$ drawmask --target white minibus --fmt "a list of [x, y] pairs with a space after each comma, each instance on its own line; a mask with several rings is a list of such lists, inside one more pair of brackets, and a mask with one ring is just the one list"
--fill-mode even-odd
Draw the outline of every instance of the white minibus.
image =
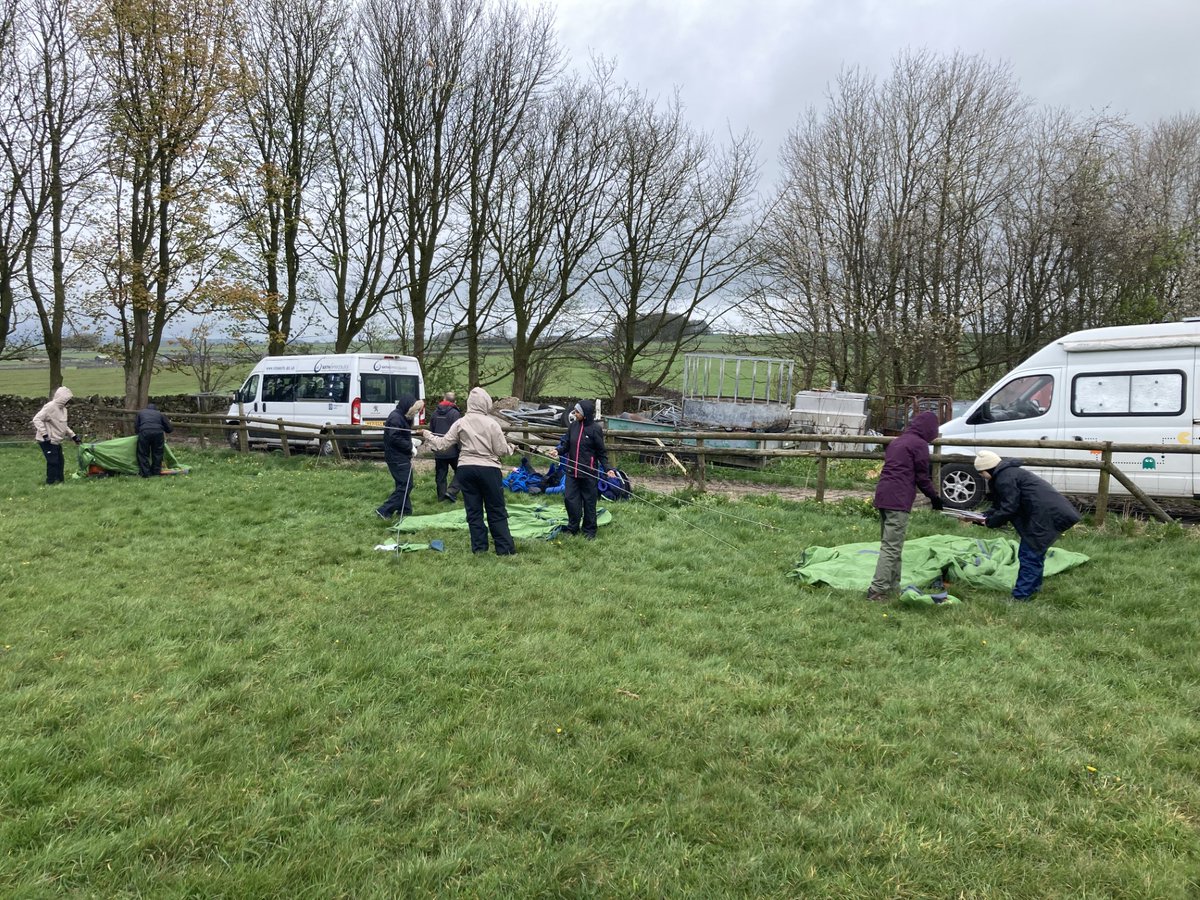
[[[258, 362], [237, 393], [228, 413], [231, 423], [235, 421], [240, 407], [244, 415], [320, 426], [333, 425], [335, 433], [354, 437], [343, 445], [361, 449], [374, 449], [382, 446], [382, 431], [365, 431], [337, 428], [348, 425], [381, 426], [402, 396], [424, 397], [424, 381], [418, 361], [415, 357], [384, 354], [355, 353], [315, 355], [269, 356]], [[265, 426], [250, 429], [251, 443], [279, 444], [278, 433]], [[230, 431], [230, 444], [237, 447], [238, 431]], [[329, 452], [329, 441], [320, 444], [320, 452]]]

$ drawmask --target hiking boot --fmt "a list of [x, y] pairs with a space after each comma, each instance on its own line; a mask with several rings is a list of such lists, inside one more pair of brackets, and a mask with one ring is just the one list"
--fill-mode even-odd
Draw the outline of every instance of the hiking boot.
[[874, 591], [868, 591], [865, 598], [869, 601], [879, 603], [886, 603], [890, 602], [891, 597], [887, 594]]
[[381, 519], [385, 521], [390, 521], [391, 517], [383, 512], [379, 509], [376, 509], [375, 512], [377, 516]]

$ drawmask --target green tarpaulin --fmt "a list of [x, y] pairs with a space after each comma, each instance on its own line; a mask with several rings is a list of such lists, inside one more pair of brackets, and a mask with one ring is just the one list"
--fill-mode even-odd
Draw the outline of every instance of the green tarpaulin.
[[[1011, 591], [1018, 572], [1018, 542], [1005, 538], [980, 539], [947, 535], [935, 535], [905, 541], [902, 557], [901, 590], [905, 593], [910, 586], [916, 594], [929, 594], [931, 590], [941, 591], [943, 579], [950, 584], [961, 583], [1001, 591]], [[789, 576], [810, 584], [865, 592], [873, 578], [879, 551], [878, 541], [829, 547], [808, 547]], [[1088, 556], [1054, 547], [1046, 557], [1045, 576], [1053, 576], [1088, 561]]]
[[[568, 523], [565, 508], [560, 504], [549, 505], [545, 504], [530, 505], [509, 503], [507, 507], [509, 529], [514, 539], [547, 539], [553, 537], [557, 530]], [[412, 533], [425, 530], [446, 529], [467, 530], [465, 510], [460, 507], [443, 513], [406, 517], [391, 528], [398, 533]], [[612, 513], [601, 507], [597, 512], [597, 525], [608, 525], [612, 520]]]
[[[79, 468], [81, 474], [111, 474], [138, 475], [138, 466], [136, 452], [136, 435], [94, 443], [83, 444], [79, 449]], [[170, 447], [165, 446], [163, 456], [164, 474], [178, 474], [185, 473], [189, 470], [180, 466]], [[102, 472], [91, 472], [92, 466]]]

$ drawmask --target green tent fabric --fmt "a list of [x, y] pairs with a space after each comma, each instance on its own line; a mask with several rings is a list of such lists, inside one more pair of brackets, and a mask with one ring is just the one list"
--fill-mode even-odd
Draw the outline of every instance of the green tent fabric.
[[[566, 512], [562, 504], [546, 505], [511, 504], [507, 505], [509, 530], [515, 539], [548, 539], [553, 537], [559, 529], [567, 524]], [[428, 529], [446, 529], [467, 530], [465, 510], [460, 507], [443, 513], [418, 516], [408, 516], [392, 527], [398, 533], [411, 533]], [[608, 525], [612, 520], [612, 513], [600, 507], [597, 511], [597, 525]]]
[[[980, 539], [948, 535], [935, 535], [906, 541], [902, 552], [901, 588], [904, 593], [911, 587], [916, 594], [926, 594], [931, 589], [942, 591], [942, 582], [963, 583], [992, 590], [1011, 591], [1019, 566], [1017, 555], [1019, 542], [1004, 538]], [[813, 585], [824, 585], [840, 589], [866, 591], [873, 577], [879, 550], [878, 541], [829, 547], [808, 547], [789, 576]], [[1053, 547], [1046, 557], [1045, 576], [1054, 576], [1089, 560], [1086, 555]]]
[[[88, 474], [90, 467], [94, 466], [110, 474], [138, 475], [138, 466], [136, 454], [136, 435], [94, 443], [82, 444], [79, 450], [79, 464], [80, 474]], [[181, 468], [177, 459], [169, 446], [165, 446], [163, 457], [164, 474], [170, 469], [170, 474], [188, 473], [189, 469]]]

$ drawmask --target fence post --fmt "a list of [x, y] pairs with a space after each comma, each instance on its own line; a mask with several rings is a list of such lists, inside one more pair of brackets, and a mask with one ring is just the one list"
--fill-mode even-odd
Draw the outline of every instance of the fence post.
[[697, 438], [696, 442], [697, 450], [697, 485], [700, 492], [705, 494], [706, 490], [706, 456], [704, 450], [704, 438]]
[[828, 442], [822, 439], [819, 444], [820, 455], [818, 461], [818, 467], [816, 487], [816, 501], [823, 504], [826, 487], [828, 462], [826, 454], [829, 448]]
[[241, 453], [249, 453], [249, 435], [244, 410], [244, 404], [239, 400], [238, 407], [238, 412], [239, 424], [238, 428], [239, 442], [239, 449]]
[[277, 424], [282, 454], [286, 458], [290, 458], [290, 449], [288, 441], [287, 434], [284, 424], [284, 420], [278, 417]]
[[1104, 524], [1108, 505], [1110, 482], [1110, 472], [1112, 465], [1112, 441], [1106, 441], [1101, 456], [1101, 468], [1099, 473], [1098, 490], [1096, 503], [1095, 524], [1100, 527]]
[[339, 462], [343, 460], [342, 451], [333, 427], [328, 422], [321, 433], [322, 441], [327, 433], [330, 442], [333, 457]]

